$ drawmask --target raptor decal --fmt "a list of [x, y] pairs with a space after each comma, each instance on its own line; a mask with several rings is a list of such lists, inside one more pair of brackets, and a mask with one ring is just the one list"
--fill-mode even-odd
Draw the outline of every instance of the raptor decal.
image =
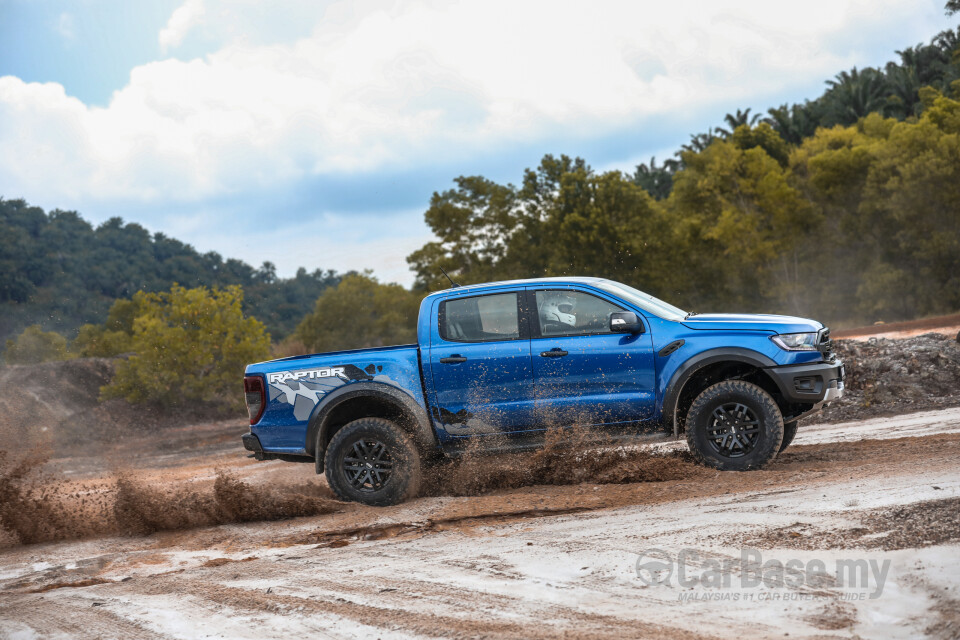
[[373, 377], [355, 365], [342, 366], [269, 373], [267, 377], [269, 388], [269, 400], [291, 404], [295, 418], [300, 421], [308, 419], [314, 408], [323, 396], [335, 389], [349, 382], [374, 379]]

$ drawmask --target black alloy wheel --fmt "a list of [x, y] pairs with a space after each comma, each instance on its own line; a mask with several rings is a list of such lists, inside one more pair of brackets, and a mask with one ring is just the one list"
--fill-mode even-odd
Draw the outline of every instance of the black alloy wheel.
[[351, 486], [356, 490], [362, 492], [372, 492], [381, 490], [389, 480], [393, 471], [393, 461], [386, 445], [378, 440], [370, 438], [363, 438], [354, 442], [350, 451], [343, 458], [343, 470]]
[[711, 424], [707, 427], [709, 442], [714, 451], [720, 455], [729, 458], [736, 458], [744, 456], [750, 453], [756, 445], [759, 437], [760, 427], [759, 420], [750, 408], [741, 403], [731, 402], [717, 407], [712, 413]]

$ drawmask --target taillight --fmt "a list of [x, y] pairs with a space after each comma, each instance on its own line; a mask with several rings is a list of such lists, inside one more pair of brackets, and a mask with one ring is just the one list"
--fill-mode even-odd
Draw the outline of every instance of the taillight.
[[266, 397], [263, 379], [261, 376], [246, 376], [244, 380], [245, 400], [249, 415], [251, 425], [256, 424], [260, 419], [264, 411], [266, 404]]

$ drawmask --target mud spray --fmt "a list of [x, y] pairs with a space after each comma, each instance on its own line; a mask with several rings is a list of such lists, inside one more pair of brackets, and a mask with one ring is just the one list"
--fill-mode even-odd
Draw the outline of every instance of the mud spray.
[[593, 431], [573, 428], [547, 431], [543, 448], [527, 452], [493, 455], [483, 453], [480, 447], [490, 447], [489, 440], [471, 445], [459, 459], [427, 469], [422, 495], [471, 496], [535, 485], [618, 484], [667, 481], [691, 477], [704, 471], [685, 450], [660, 453], [634, 447], [619, 446]]
[[217, 470], [213, 485], [200, 488], [188, 481], [157, 487], [138, 482], [130, 472], [82, 483], [77, 483], [41, 470], [49, 457], [36, 450], [16, 460], [7, 452], [0, 450], [0, 544], [7, 546], [107, 535], [146, 535], [157, 531], [189, 529], [234, 522], [264, 521], [323, 514], [339, 510], [343, 504], [331, 499], [325, 485], [308, 483], [263, 487], [240, 481], [224, 470]]
[[[189, 479], [160, 485], [140, 482], [130, 470], [79, 482], [43, 470], [49, 456], [38, 450], [17, 458], [0, 450], [0, 545], [27, 544], [106, 535], [147, 535], [160, 531], [182, 530], [239, 522], [268, 521], [325, 514], [343, 510], [347, 504], [336, 501], [322, 479], [296, 484], [287, 482], [261, 486], [239, 480], [226, 470], [216, 470], [214, 482], [203, 485]], [[536, 485], [553, 485], [655, 482], [689, 477], [703, 472], [686, 453], [674, 452], [663, 454], [614, 446], [585, 431], [566, 429], [548, 432], [544, 448], [529, 452], [494, 456], [481, 453], [478, 448], [468, 449], [458, 460], [426, 468], [422, 495], [472, 496]]]

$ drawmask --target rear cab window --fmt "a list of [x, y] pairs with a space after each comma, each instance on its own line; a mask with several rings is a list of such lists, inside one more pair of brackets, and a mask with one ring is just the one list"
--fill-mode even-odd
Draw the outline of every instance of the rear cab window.
[[439, 333], [444, 340], [455, 342], [487, 342], [519, 339], [520, 335], [520, 317], [517, 292], [509, 292], [450, 299], [441, 301], [439, 308]]

